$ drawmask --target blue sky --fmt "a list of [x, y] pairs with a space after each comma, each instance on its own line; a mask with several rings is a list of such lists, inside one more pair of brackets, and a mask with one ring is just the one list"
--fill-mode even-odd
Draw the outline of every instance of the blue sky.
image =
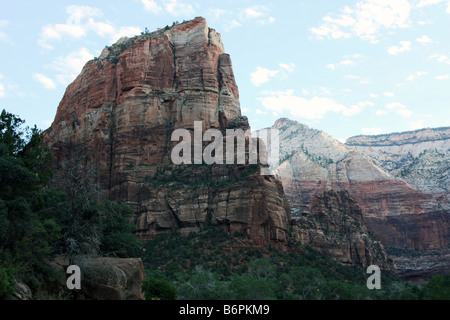
[[46, 129], [51, 123], [68, 84], [73, 81], [87, 61], [99, 55], [104, 47], [113, 43], [120, 37], [138, 34], [147, 27], [150, 31], [199, 16], [205, 17], [210, 27], [216, 29], [222, 36], [226, 52], [230, 54], [240, 93], [241, 107], [254, 130], [270, 126], [280, 117], [287, 117], [321, 130], [343, 141], [348, 137], [360, 134], [376, 134], [404, 131], [429, 127], [450, 126], [450, 0], [444, 0], [315, 0], [244, 1], [224, 0], [220, 1], [146, 0], [79, 1], [55, 0], [0, 0], [0, 108], [21, 116], [28, 125]]

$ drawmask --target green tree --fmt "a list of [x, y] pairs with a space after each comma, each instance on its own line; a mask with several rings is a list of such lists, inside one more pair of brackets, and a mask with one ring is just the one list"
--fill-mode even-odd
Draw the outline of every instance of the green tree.
[[271, 300], [276, 299], [276, 294], [277, 286], [276, 282], [274, 278], [257, 278], [250, 274], [235, 275], [231, 281], [230, 288], [234, 294], [234, 298], [238, 300]]
[[144, 280], [142, 287], [142, 290], [144, 294], [146, 300], [177, 300], [177, 291], [175, 287], [166, 279], [160, 278], [160, 275], [158, 278], [151, 276]]
[[0, 266], [0, 299], [10, 299], [13, 292], [14, 284], [15, 283], [14, 279], [13, 270], [9, 268], [4, 268]]
[[0, 115], [0, 143], [4, 145], [7, 151], [7, 155], [14, 156], [12, 155], [17, 155], [18, 152], [22, 150], [26, 142], [24, 137], [24, 135], [28, 129], [22, 126], [26, 122], [15, 115], [12, 114], [3, 109]]
[[201, 268], [197, 268], [196, 272], [194, 273], [188, 281], [179, 288], [178, 292], [180, 300], [222, 300], [231, 298], [231, 293], [229, 289], [229, 283], [225, 281], [219, 281], [217, 275], [217, 274], [204, 270]]
[[443, 275], [441, 274], [433, 276], [425, 286], [425, 293], [428, 299], [433, 300], [450, 300], [450, 273]]
[[126, 205], [108, 201], [103, 204], [102, 208], [105, 212], [103, 226], [103, 231], [100, 248], [101, 252], [105, 255], [112, 255], [118, 257], [135, 257], [139, 256], [142, 245], [141, 241], [132, 233], [134, 229], [134, 225], [130, 222], [129, 218], [131, 215], [131, 208]]

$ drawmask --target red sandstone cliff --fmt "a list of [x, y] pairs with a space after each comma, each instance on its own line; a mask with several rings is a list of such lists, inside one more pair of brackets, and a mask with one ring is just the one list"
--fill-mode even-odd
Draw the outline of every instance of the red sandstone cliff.
[[55, 163], [56, 183], [62, 183], [71, 168], [91, 174], [98, 185], [100, 198], [127, 202], [133, 208], [137, 234], [143, 238], [150, 237], [156, 232], [173, 228], [188, 229], [197, 228], [208, 221], [231, 231], [247, 232], [254, 239], [284, 241], [288, 230], [290, 212], [283, 198], [282, 185], [276, 178], [259, 175], [260, 166], [230, 165], [174, 165], [170, 158], [171, 149], [176, 143], [171, 141], [172, 131], [181, 128], [193, 130], [195, 121], [203, 121], [203, 129], [216, 128], [223, 131], [229, 127], [248, 128], [247, 118], [241, 116], [238, 90], [234, 77], [230, 56], [226, 54], [219, 34], [209, 28], [203, 17], [166, 29], [128, 39], [121, 39], [113, 46], [104, 50], [99, 58], [89, 61], [75, 81], [67, 88], [51, 127], [46, 133], [46, 142], [51, 148]]

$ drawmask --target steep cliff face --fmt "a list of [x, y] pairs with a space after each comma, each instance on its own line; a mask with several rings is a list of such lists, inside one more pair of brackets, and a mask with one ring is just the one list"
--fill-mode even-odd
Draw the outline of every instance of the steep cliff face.
[[394, 265], [387, 255], [382, 244], [372, 236], [370, 234], [365, 224], [362, 209], [351, 195], [346, 191], [329, 191], [324, 193], [315, 195], [312, 202], [310, 213], [294, 219], [294, 233], [302, 243], [308, 244], [314, 248], [326, 254], [336, 261], [344, 265], [356, 265], [365, 268], [370, 265], [374, 264], [385, 270], [394, 270]]
[[368, 155], [392, 175], [403, 179], [416, 189], [435, 194], [449, 194], [450, 188], [450, 127], [426, 129], [408, 132], [373, 136], [360, 136], [349, 138], [345, 144]]
[[315, 194], [331, 190], [348, 190], [361, 207], [364, 214], [364, 219], [368, 229], [384, 246], [417, 250], [444, 248], [448, 247], [450, 238], [448, 219], [449, 212], [445, 210], [446, 196], [440, 196], [440, 203], [434, 195], [414, 188], [400, 177], [394, 176], [368, 155], [359, 151], [352, 146], [345, 145], [318, 130], [311, 129], [297, 122], [286, 119], [279, 119], [272, 128], [280, 129], [280, 156], [281, 162], [278, 168], [273, 168], [282, 181], [286, 196], [290, 203], [294, 218], [311, 212]]
[[208, 27], [204, 18], [197, 18], [166, 30], [162, 30], [128, 39], [124, 38], [102, 52], [99, 58], [89, 61], [75, 81], [67, 88], [51, 128], [47, 131], [46, 142], [51, 148], [55, 163], [56, 183], [63, 181], [72, 168], [93, 174], [93, 178], [98, 185], [101, 198], [126, 202], [133, 207], [137, 234], [144, 238], [151, 237], [156, 232], [173, 228], [195, 228], [207, 222], [235, 231], [246, 232], [256, 239], [264, 241], [285, 239], [289, 223], [289, 210], [283, 198], [283, 189], [277, 178], [259, 175], [260, 166], [236, 165], [174, 165], [171, 159], [171, 150], [178, 143], [170, 140], [175, 129], [188, 129], [193, 136], [194, 121], [202, 121], [203, 131], [214, 127], [224, 132], [228, 128], [248, 128], [247, 118], [241, 116], [238, 91], [233, 72], [230, 56], [225, 53], [220, 35]]

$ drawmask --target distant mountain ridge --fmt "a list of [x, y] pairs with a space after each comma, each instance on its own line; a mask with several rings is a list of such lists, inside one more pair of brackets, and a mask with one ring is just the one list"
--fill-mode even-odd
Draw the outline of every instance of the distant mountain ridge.
[[440, 127], [436, 128], [427, 128], [411, 131], [399, 132], [386, 134], [376, 135], [360, 135], [348, 138], [345, 145], [356, 146], [367, 146], [396, 145], [401, 145], [415, 143], [420, 143], [424, 141], [424, 137], [428, 141], [434, 141], [445, 140], [450, 139], [450, 127]]
[[392, 175], [403, 179], [416, 189], [434, 194], [441, 193], [449, 194], [450, 186], [450, 127], [430, 129], [431, 128], [407, 132], [373, 136], [360, 136], [352, 137], [347, 140], [346, 145], [354, 147], [355, 149], [368, 155], [376, 161], [376, 163], [382, 167]]
[[[293, 217], [301, 227], [315, 210], [313, 203], [317, 197], [331, 191], [348, 191], [361, 208], [366, 229], [387, 248], [397, 248], [403, 250], [423, 250], [423, 262], [431, 256], [425, 254], [430, 250], [447, 250], [450, 242], [450, 214], [448, 186], [449, 156], [449, 128], [428, 129], [405, 133], [397, 133], [391, 135], [354, 137], [349, 139], [352, 143], [344, 144], [323, 132], [309, 127], [293, 120], [281, 118], [270, 128], [279, 130], [280, 142], [280, 164], [275, 168], [271, 168], [282, 182], [286, 197], [290, 205]], [[404, 273], [406, 266], [416, 264], [410, 258], [401, 256], [397, 271]], [[448, 255], [444, 255], [439, 264], [450, 266]], [[425, 275], [433, 270], [423, 269], [413, 273]], [[340, 228], [346, 229], [344, 224]]]

